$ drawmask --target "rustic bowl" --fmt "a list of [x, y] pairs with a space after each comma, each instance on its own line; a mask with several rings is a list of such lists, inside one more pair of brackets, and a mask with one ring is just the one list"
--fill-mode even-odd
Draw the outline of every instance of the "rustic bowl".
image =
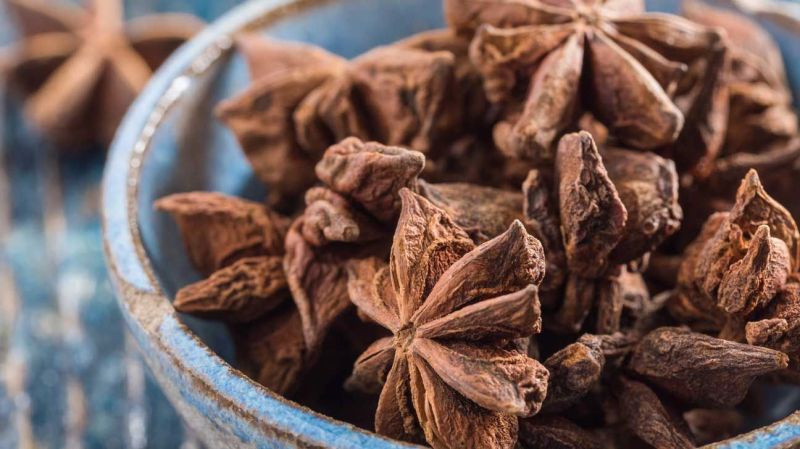
[[[103, 186], [104, 239], [107, 261], [123, 313], [132, 334], [159, 384], [190, 427], [208, 447], [396, 448], [409, 446], [325, 417], [283, 398], [249, 380], [229, 364], [232, 347], [223, 327], [177, 314], [170, 301], [178, 287], [197, 279], [182, 247], [178, 231], [169, 218], [152, 210], [153, 201], [166, 194], [192, 190], [211, 190], [263, 199], [263, 187], [256, 181], [233, 136], [213, 118], [212, 110], [215, 103], [244, 88], [249, 80], [243, 59], [229, 51], [233, 34], [243, 30], [260, 30], [271, 36], [313, 43], [345, 56], [353, 56], [379, 44], [388, 43], [413, 33], [442, 26], [443, 20], [438, 0], [263, 0], [247, 3], [228, 14], [179, 50], [157, 74], [130, 111], [111, 150]], [[727, 448], [785, 448], [800, 444], [800, 414], [718, 445]], [[783, 390], [775, 393], [774, 413], [753, 427], [774, 421], [800, 406], [797, 391]], [[800, 61], [797, 42], [785, 29], [773, 28], [786, 50], [787, 61]], [[675, 8], [673, 0], [650, 1], [654, 10]], [[796, 86], [800, 86], [800, 64], [791, 67]]]

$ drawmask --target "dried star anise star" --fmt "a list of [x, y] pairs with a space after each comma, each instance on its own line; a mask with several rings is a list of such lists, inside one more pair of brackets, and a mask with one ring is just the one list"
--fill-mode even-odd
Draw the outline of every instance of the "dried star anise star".
[[300, 313], [289, 300], [288, 282], [283, 270], [284, 238], [290, 221], [260, 204], [238, 198], [210, 192], [190, 192], [167, 196], [157, 202], [156, 207], [171, 214], [176, 220], [192, 264], [206, 278], [179, 289], [173, 304], [178, 311], [208, 318], [218, 319], [228, 323], [236, 343], [237, 356], [242, 369], [257, 381], [279, 393], [289, 393], [296, 385], [302, 371], [309, 363], [309, 355], [300, 324]]
[[321, 49], [303, 44], [278, 42], [251, 35], [243, 35], [237, 39], [237, 46], [248, 62], [252, 84], [248, 89], [235, 97], [224, 101], [217, 106], [216, 113], [234, 132], [255, 173], [270, 189], [271, 201], [280, 204], [302, 193], [315, 182], [313, 168], [317, 158], [317, 152], [325, 149], [308, 149], [300, 146], [295, 131], [294, 115], [299, 105], [310, 92], [345, 69], [346, 61]]
[[446, 211], [474, 242], [481, 243], [501, 234], [521, 214], [522, 198], [520, 193], [462, 183], [427, 183], [417, 178], [426, 163], [425, 155], [416, 151], [369, 142], [352, 137], [328, 148], [316, 168], [317, 176], [324, 186], [309, 189], [306, 194], [306, 209], [291, 227], [287, 235], [285, 267], [290, 288], [301, 313], [309, 346], [316, 347], [326, 329], [350, 304], [346, 291], [346, 266], [348, 261], [371, 256], [384, 258], [388, 255], [391, 233], [400, 212], [400, 189], [407, 188], [418, 192]]
[[234, 132], [258, 176], [272, 188], [274, 201], [281, 203], [310, 187], [314, 181], [313, 167], [328, 147], [348, 137], [379, 141], [389, 145], [403, 145], [433, 156], [449, 156], [445, 149], [459, 140], [463, 131], [483, 119], [486, 101], [482, 96], [478, 74], [468, 62], [466, 41], [445, 30], [431, 32], [388, 46], [377, 48], [349, 62], [325, 51], [308, 45], [280, 43], [252, 36], [243, 36], [238, 43], [249, 64], [254, 84], [238, 96], [219, 104], [218, 114]]
[[698, 180], [687, 193], [694, 216], [689, 231], [696, 233], [703, 219], [712, 212], [724, 209], [733, 195], [739, 180], [751, 169], [756, 169], [762, 176], [767, 189], [794, 214], [800, 213], [800, 202], [797, 198], [794, 182], [800, 157], [800, 139], [797, 115], [792, 106], [792, 95], [786, 79], [784, 64], [779, 47], [766, 30], [749, 18], [731, 11], [711, 7], [696, 1], [684, 3], [685, 15], [696, 22], [726, 30], [731, 63], [723, 71], [723, 88], [729, 92], [729, 113], [723, 147], [718, 157], [711, 161], [708, 176]]
[[674, 315], [685, 320], [695, 320], [717, 329], [727, 338], [744, 341], [745, 323], [757, 317], [770, 318], [762, 313], [785, 288], [791, 274], [796, 273], [800, 262], [800, 234], [792, 216], [765, 191], [756, 172], [751, 170], [742, 182], [736, 196], [736, 202], [730, 212], [716, 214], [709, 218], [703, 231], [696, 241], [688, 247], [679, 273], [677, 294], [670, 306]]
[[[681, 133], [691, 134], [696, 126], [703, 130], [706, 108], [717, 84], [719, 68], [724, 61], [725, 50], [720, 33], [676, 16], [644, 12], [643, 2], [636, 0], [597, 1], [556, 1], [446, 0], [445, 5], [449, 25], [462, 33], [475, 33], [471, 49], [472, 60], [484, 75], [487, 94], [491, 101], [510, 103], [506, 119], [495, 127], [495, 141], [507, 154], [546, 163], [552, 161], [554, 144], [559, 135], [573, 125], [582, 111], [588, 109], [625, 145], [639, 149], [657, 149], [674, 143]], [[684, 130], [685, 117], [698, 118], [687, 123], [691, 129]], [[716, 153], [717, 147], [698, 151]], [[524, 102], [518, 102], [519, 92], [523, 92]], [[718, 134], [720, 130], [712, 129], [710, 134]]]
[[123, 6], [120, 0], [90, 0], [91, 8], [83, 9], [67, 3], [35, 0], [10, 0], [6, 3], [24, 39], [14, 48], [8, 70], [12, 82], [20, 87], [27, 97], [25, 106], [27, 115], [47, 136], [60, 145], [78, 145], [88, 143], [109, 144], [125, 111], [144, 86], [155, 69], [179, 46], [203, 27], [201, 20], [185, 14], [165, 14], [139, 18], [123, 23]]
[[[707, 6], [696, 0], [684, 4], [684, 13], [690, 19], [698, 23], [726, 30], [731, 64], [724, 74], [725, 87], [730, 91], [730, 113], [722, 156], [730, 156], [740, 153], [752, 153], [753, 149], [769, 147], [773, 144], [795, 138], [798, 132], [798, 119], [791, 106], [792, 98], [787, 84], [783, 60], [778, 46], [767, 32], [751, 19], [737, 13]], [[735, 160], [728, 160], [726, 164], [735, 164]]]
[[435, 448], [512, 448], [516, 442], [517, 416], [529, 416], [538, 412], [547, 389], [547, 369], [518, 350], [513, 341], [536, 334], [541, 326], [536, 287], [544, 276], [544, 259], [540, 243], [527, 233], [520, 222], [514, 222], [505, 233], [477, 247], [445, 212], [410, 190], [401, 190], [402, 209], [394, 239], [390, 264], [381, 266], [373, 260], [361, 261], [353, 271], [348, 286], [351, 298], [361, 311], [392, 332], [393, 336], [376, 341], [356, 362], [349, 385], [374, 390], [377, 385], [383, 385], [376, 415], [376, 430], [386, 436], [417, 442], [422, 435]]
[[637, 279], [639, 266], [645, 264], [648, 254], [678, 229], [683, 212], [677, 202], [677, 176], [673, 163], [653, 154], [610, 148], [601, 153], [588, 132], [565, 135], [560, 141], [556, 156], [552, 188], [548, 187], [544, 170], [534, 170], [524, 185], [526, 199], [525, 219], [535, 234], [540, 235], [545, 245], [548, 262], [553, 267], [545, 279], [547, 306], [553, 305], [550, 292], [559, 290], [559, 282], [564, 282], [563, 302], [552, 323], [566, 331], [578, 332], [595, 303], [598, 311], [597, 332], [612, 333], [619, 330], [626, 294], [641, 291]]

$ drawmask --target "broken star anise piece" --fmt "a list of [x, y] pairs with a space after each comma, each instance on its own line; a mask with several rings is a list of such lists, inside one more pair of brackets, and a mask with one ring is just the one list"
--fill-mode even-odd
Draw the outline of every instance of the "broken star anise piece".
[[395, 438], [417, 442], [422, 435], [435, 449], [476, 448], [513, 448], [517, 435], [517, 416], [531, 416], [539, 410], [547, 389], [547, 369], [514, 347], [513, 340], [528, 337], [539, 331], [541, 326], [536, 287], [544, 276], [544, 259], [541, 246], [517, 221], [503, 234], [477, 247], [446, 213], [422, 197], [406, 189], [400, 192], [403, 206], [394, 239], [390, 264], [377, 269], [350, 271], [375, 273], [372, 279], [351, 278], [348, 285], [351, 299], [361, 311], [392, 332], [393, 337], [377, 341], [355, 365], [350, 384], [368, 386], [383, 382], [375, 423], [377, 432]]
[[663, 327], [652, 331], [640, 341], [633, 352], [628, 364], [630, 370], [685, 402], [706, 407], [731, 407], [742, 401], [754, 379], [761, 375], [777, 372], [787, 367], [788, 357], [781, 352], [720, 339], [678, 328]]
[[721, 34], [673, 15], [644, 13], [642, 1], [602, 1], [548, 2], [536, 1], [508, 2], [500, 0], [446, 0], [445, 5], [449, 25], [464, 33], [474, 33], [470, 56], [484, 75], [488, 97], [494, 102], [515, 102], [520, 91], [527, 96], [522, 107], [516, 105], [496, 136], [498, 146], [509, 154], [543, 163], [553, 159], [552, 147], [558, 135], [575, 122], [583, 109], [589, 109], [624, 144], [639, 149], [655, 149], [675, 143], [684, 126], [684, 115], [695, 115], [696, 105], [705, 106], [716, 83], [725, 52]]

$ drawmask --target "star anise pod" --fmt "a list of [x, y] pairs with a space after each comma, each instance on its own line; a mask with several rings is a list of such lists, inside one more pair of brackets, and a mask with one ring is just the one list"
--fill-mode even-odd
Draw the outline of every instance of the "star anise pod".
[[518, 220], [503, 234], [477, 247], [445, 212], [420, 196], [406, 189], [400, 192], [403, 206], [395, 234], [390, 264], [377, 268], [373, 261], [363, 261], [373, 266], [373, 278], [359, 277], [356, 269], [348, 285], [352, 301], [366, 314], [393, 333], [393, 337], [378, 340], [356, 363], [350, 386], [383, 384], [376, 417], [376, 430], [386, 436], [418, 442], [421, 435], [435, 448], [512, 448], [516, 442], [517, 416], [531, 416], [539, 410], [547, 389], [547, 370], [515, 348], [513, 340], [529, 337], [541, 329], [536, 287], [544, 276], [544, 259], [540, 243], [526, 232]]
[[8, 68], [12, 83], [20, 87], [26, 96], [26, 114], [35, 125], [57, 144], [71, 146], [92, 143], [108, 144], [128, 107], [144, 86], [155, 69], [180, 45], [203, 27], [202, 22], [192, 16], [181, 14], [163, 14], [139, 18], [125, 23], [123, 17], [123, 6], [120, 0], [90, 0], [90, 8], [84, 9], [67, 3], [38, 0], [10, 0], [6, 2], [23, 38], [12, 50], [12, 58]]
[[[506, 119], [495, 128], [496, 144], [507, 153], [539, 162], [552, 162], [555, 139], [576, 122], [581, 111], [590, 110], [624, 145], [638, 149], [651, 150], [672, 145], [681, 134], [696, 134], [694, 129], [684, 130], [685, 117], [699, 118], [688, 124], [692, 127], [704, 125], [707, 106], [717, 84], [719, 70], [724, 61], [725, 50], [720, 33], [676, 16], [644, 12], [643, 2], [637, 0], [554, 2], [527, 0], [518, 2], [465, 0], [447, 0], [445, 4], [448, 23], [458, 31], [474, 35], [471, 51], [472, 60], [485, 76], [485, 85], [490, 101], [509, 103]], [[526, 98], [523, 104], [515, 102], [519, 91]], [[717, 151], [705, 148], [701, 153]]]
[[782, 352], [734, 342], [697, 333], [681, 328], [664, 327], [652, 331], [637, 344], [628, 363], [628, 369], [682, 401], [700, 406], [729, 407], [737, 404], [743, 400], [751, 384], [756, 377], [785, 369], [788, 364], [788, 357]]

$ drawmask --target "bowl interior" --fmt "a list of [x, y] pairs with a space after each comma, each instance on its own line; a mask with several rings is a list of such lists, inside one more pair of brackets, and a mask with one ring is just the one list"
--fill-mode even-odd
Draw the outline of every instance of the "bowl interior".
[[[243, 90], [250, 82], [245, 61], [236, 52], [230, 52], [211, 63], [210, 69], [191, 79], [188, 87], [167, 112], [156, 128], [152, 137], [151, 149], [144, 158], [139, 172], [138, 193], [138, 223], [145, 250], [163, 290], [171, 299], [180, 287], [200, 279], [199, 275], [190, 265], [177, 228], [168, 214], [155, 212], [151, 206], [155, 200], [168, 194], [196, 190], [217, 191], [256, 200], [264, 198], [266, 192], [251, 170], [231, 132], [214, 118], [213, 109], [218, 102]], [[346, 57], [353, 57], [375, 46], [392, 42], [417, 32], [442, 27], [444, 23], [440, 0], [351, 0], [329, 1], [320, 0], [259, 27], [257, 30], [271, 37], [314, 44]], [[225, 327], [219, 324], [182, 315], [182, 320], [213, 350], [227, 361], [233, 363], [233, 348]], [[794, 390], [778, 389], [770, 394], [776, 400], [768, 413], [751, 422], [751, 428], [766, 424], [785, 416], [800, 406], [800, 395]], [[786, 59], [792, 75], [800, 65], [792, 66], [792, 61], [800, 60], [800, 45], [790, 45], [793, 38], [783, 30], [772, 28], [786, 52]], [[674, 12], [679, 8], [674, 0], [652, 0], [647, 2], [650, 10]]]

